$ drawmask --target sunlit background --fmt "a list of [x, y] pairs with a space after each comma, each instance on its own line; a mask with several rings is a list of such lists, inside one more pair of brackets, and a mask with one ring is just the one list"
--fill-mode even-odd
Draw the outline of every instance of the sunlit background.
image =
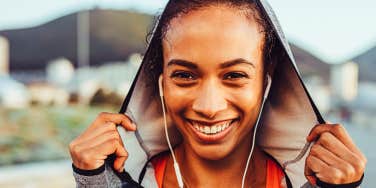
[[[160, 13], [167, 0], [48, 0], [0, 0], [0, 187], [75, 187], [67, 144], [86, 128], [100, 111], [117, 112], [139, 65], [146, 46], [146, 35], [151, 29], [155, 14]], [[357, 144], [367, 156], [368, 162], [363, 187], [374, 187], [376, 183], [376, 156], [372, 144], [376, 139], [376, 50], [375, 1], [369, 0], [348, 1], [334, 0], [303, 1], [299, 0], [269, 0], [273, 7], [291, 43], [292, 49], [305, 82], [326, 120], [343, 123]]]

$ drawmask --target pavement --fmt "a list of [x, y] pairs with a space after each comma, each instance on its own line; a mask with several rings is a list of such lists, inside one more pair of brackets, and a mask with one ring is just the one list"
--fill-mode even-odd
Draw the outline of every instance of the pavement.
[[62, 160], [60, 161], [56, 161], [36, 163], [23, 164], [3, 167], [0, 167], [0, 187], [3, 188], [52, 188], [66, 188], [75, 187], [74, 179], [72, 174], [71, 161], [69, 160]]

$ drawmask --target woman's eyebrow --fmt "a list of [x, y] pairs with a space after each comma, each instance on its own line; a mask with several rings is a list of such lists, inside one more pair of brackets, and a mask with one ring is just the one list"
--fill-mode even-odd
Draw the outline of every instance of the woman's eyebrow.
[[[254, 64], [253, 63], [242, 58], [237, 58], [239, 59], [230, 60], [220, 64], [219, 66], [223, 69], [226, 68], [236, 65], [241, 64], [247, 64], [253, 67], [254, 68], [256, 68]], [[195, 63], [185, 60], [177, 59], [173, 59], [168, 62], [167, 66], [177, 65], [179, 66], [183, 66], [192, 69], [198, 69], [197, 63], [196, 65]]]
[[225, 63], [220, 64], [220, 68], [226, 68], [239, 64], [246, 64], [250, 65], [254, 68], [256, 68], [255, 64], [242, 58], [237, 58], [239, 59], [236, 59], [224, 62]]
[[182, 66], [192, 69], [198, 69], [198, 66], [194, 63], [189, 61], [178, 59], [173, 59], [169, 61], [167, 65], [167, 66], [176, 65]]

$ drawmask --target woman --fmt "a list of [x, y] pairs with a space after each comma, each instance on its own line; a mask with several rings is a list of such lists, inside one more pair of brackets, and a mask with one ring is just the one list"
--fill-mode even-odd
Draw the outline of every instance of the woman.
[[264, 1], [238, 0], [171, 0], [167, 5], [155, 29], [141, 67], [119, 114], [101, 113], [87, 130], [70, 144], [70, 150], [73, 162], [74, 173], [78, 187], [84, 186], [139, 187], [298, 187], [318, 185], [324, 187], [357, 187], [361, 182], [365, 167], [366, 159], [353, 142], [342, 126], [325, 123], [305, 88], [298, 73], [289, 47], [270, 8]]

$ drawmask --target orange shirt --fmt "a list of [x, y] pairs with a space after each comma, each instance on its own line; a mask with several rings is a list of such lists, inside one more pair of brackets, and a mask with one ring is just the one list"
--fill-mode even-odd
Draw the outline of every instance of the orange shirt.
[[[266, 188], [281, 188], [281, 182], [284, 176], [284, 173], [280, 166], [276, 164], [273, 160], [268, 159], [267, 162], [266, 186]], [[151, 161], [153, 165], [155, 172], [155, 177], [159, 188], [162, 188], [163, 181], [166, 165], [167, 163], [168, 155], [163, 155], [156, 158]]]

